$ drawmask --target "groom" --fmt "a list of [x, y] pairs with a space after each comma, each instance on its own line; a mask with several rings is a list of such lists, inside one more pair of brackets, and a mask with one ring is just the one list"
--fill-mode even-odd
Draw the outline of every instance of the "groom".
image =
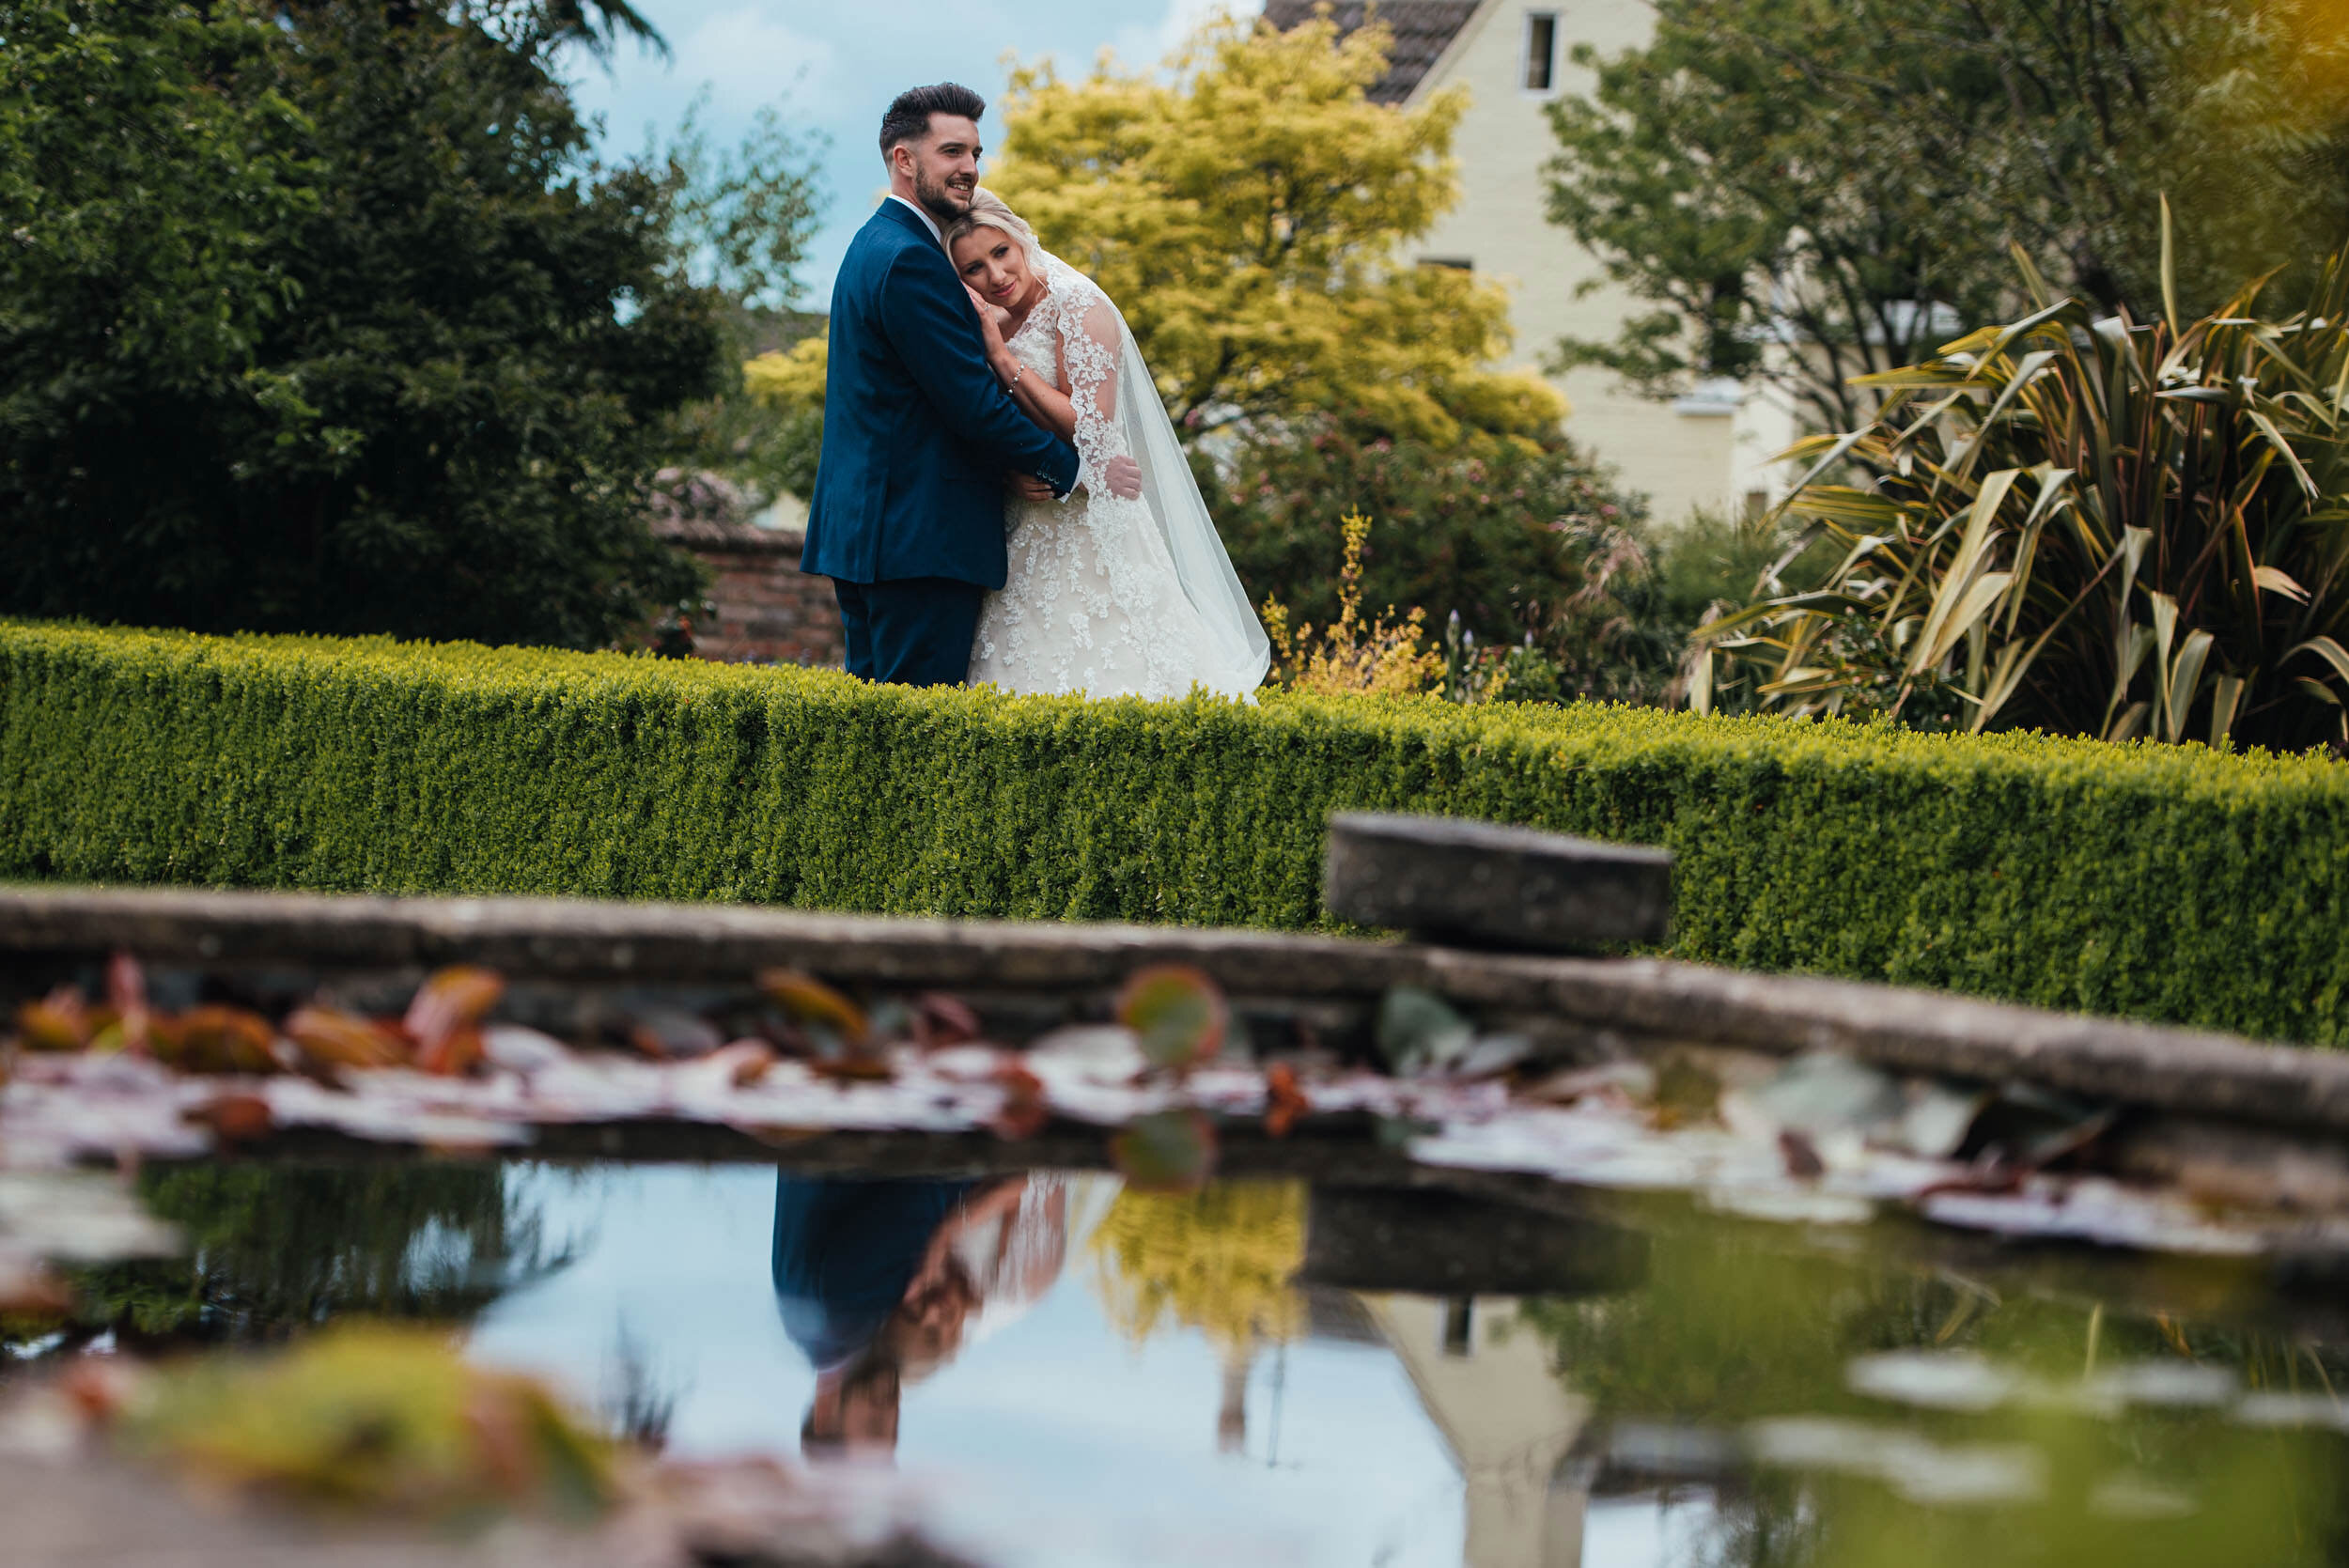
[[832, 294], [823, 440], [801, 569], [834, 579], [851, 674], [869, 680], [924, 686], [963, 682], [984, 596], [1007, 579], [1003, 498], [1007, 484], [1031, 500], [1066, 496], [1077, 483], [1080, 462], [1073, 446], [1028, 420], [990, 371], [974, 306], [943, 246], [942, 228], [968, 210], [976, 185], [984, 101], [965, 86], [942, 83], [901, 93], [884, 116], [879, 142], [890, 174], [890, 193], [850, 244]]

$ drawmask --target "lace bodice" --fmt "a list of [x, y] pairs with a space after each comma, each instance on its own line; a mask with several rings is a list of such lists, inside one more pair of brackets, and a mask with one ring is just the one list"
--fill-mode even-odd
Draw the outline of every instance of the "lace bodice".
[[[1239, 669], [1185, 594], [1160, 522], [1148, 502], [1153, 458], [1135, 438], [1120, 396], [1140, 396], [1124, 373], [1128, 354], [1123, 319], [1098, 286], [1053, 257], [1042, 258], [1048, 291], [1005, 346], [1031, 372], [1064, 388], [1074, 408], [1081, 489], [1065, 501], [1013, 502], [1005, 514], [1011, 531], [1009, 581], [985, 604], [969, 678], [1018, 691], [1181, 697], [1199, 685], [1237, 694], [1252, 689], [1262, 673]], [[1108, 461], [1123, 455], [1143, 463], [1146, 498], [1128, 501], [1112, 495], [1104, 478]]]

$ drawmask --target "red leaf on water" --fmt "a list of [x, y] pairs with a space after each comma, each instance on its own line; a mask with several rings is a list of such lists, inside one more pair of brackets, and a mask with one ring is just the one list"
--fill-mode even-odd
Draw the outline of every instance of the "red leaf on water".
[[1112, 1159], [1128, 1186], [1139, 1191], [1182, 1193], [1198, 1191], [1205, 1187], [1214, 1168], [1218, 1144], [1212, 1123], [1199, 1111], [1166, 1111], [1140, 1118], [1112, 1139]]
[[216, 1094], [211, 1100], [191, 1112], [191, 1117], [210, 1128], [219, 1139], [231, 1143], [256, 1141], [267, 1136], [273, 1126], [273, 1118], [267, 1101], [258, 1095], [238, 1093]]
[[980, 1039], [984, 1028], [976, 1012], [957, 998], [941, 993], [926, 993], [916, 1000], [912, 1019], [915, 1041], [926, 1048], [941, 1048]]
[[988, 1126], [998, 1136], [1009, 1140], [1032, 1138], [1039, 1134], [1050, 1122], [1050, 1110], [1043, 1085], [1032, 1072], [1016, 1063], [1007, 1063], [997, 1069], [993, 1079], [1006, 1091], [1003, 1105]]
[[[418, 989], [405, 1016], [402, 1028], [418, 1048], [419, 1065], [429, 1060], [446, 1060], [450, 1036], [478, 1024], [502, 997], [506, 983], [497, 972], [474, 966], [454, 966], [438, 970]], [[427, 1066], [428, 1071], [446, 1071], [445, 1067]]]
[[328, 1007], [311, 1005], [299, 1009], [286, 1020], [285, 1032], [313, 1065], [330, 1072], [341, 1069], [371, 1069], [404, 1064], [409, 1059], [409, 1047], [401, 1037], [373, 1020]]
[[1286, 1137], [1299, 1118], [1310, 1110], [1310, 1102], [1299, 1086], [1294, 1069], [1286, 1063], [1276, 1063], [1266, 1072], [1267, 1106], [1265, 1126], [1268, 1135], [1277, 1139]]
[[811, 1059], [806, 1064], [817, 1076], [845, 1082], [891, 1080], [894, 1076], [894, 1068], [887, 1057], [876, 1052], [858, 1049], [846, 1049]]
[[414, 1063], [423, 1072], [446, 1077], [463, 1076], [471, 1073], [486, 1060], [486, 1045], [481, 1029], [468, 1025], [443, 1035], [435, 1042], [419, 1049]]
[[1215, 1056], [1222, 1045], [1229, 1024], [1228, 1005], [1220, 987], [1209, 976], [1192, 967], [1170, 965], [1147, 968], [1133, 975], [1116, 998], [1116, 1018], [1135, 1033], [1146, 1061], [1157, 1066], [1181, 1072]]
[[756, 978], [759, 988], [796, 1022], [817, 1026], [853, 1046], [863, 1046], [870, 1040], [870, 1024], [862, 1009], [839, 991], [807, 974], [792, 970], [774, 969], [762, 971]]

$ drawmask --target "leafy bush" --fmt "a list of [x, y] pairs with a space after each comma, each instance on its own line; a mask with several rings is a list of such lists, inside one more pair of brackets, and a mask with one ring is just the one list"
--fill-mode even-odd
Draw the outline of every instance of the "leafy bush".
[[1521, 644], [1528, 634], [1554, 659], [1580, 670], [1603, 662], [1605, 613], [1593, 613], [1604, 593], [1608, 551], [1641, 522], [1643, 504], [1612, 489], [1605, 474], [1570, 445], [1487, 442], [1439, 445], [1362, 436], [1342, 421], [1315, 419], [1254, 427], [1225, 450], [1194, 458], [1194, 468], [1241, 580], [1257, 598], [1276, 597], [1299, 618], [1326, 626], [1338, 617], [1338, 582], [1331, 569], [1343, 553], [1344, 517], [1358, 512], [1380, 523], [1363, 551], [1362, 601], [1371, 606], [1417, 607], [1439, 624], [1455, 613], [1485, 642]]
[[627, 8], [217, 4], [22, 0], [0, 8], [0, 187], [11, 211], [40, 214], [0, 248], [0, 611], [230, 629], [363, 630], [598, 646], [696, 587], [692, 563], [650, 538], [642, 517], [644, 483], [666, 458], [665, 416], [723, 380], [723, 295], [682, 277], [668, 231], [669, 179], [641, 166], [599, 172], [551, 55], [562, 28], [614, 21]]
[[513, 893], [745, 901], [958, 916], [1142, 920], [1284, 927], [1315, 925], [1326, 814], [1340, 807], [1442, 813], [1670, 846], [1675, 852], [1676, 952], [1690, 959], [1942, 986], [2025, 1001], [2329, 1042], [2349, 1038], [2349, 768], [2327, 759], [2007, 736], [1937, 736], [1850, 722], [1713, 718], [1653, 709], [1268, 694], [1257, 705], [1081, 700], [867, 686], [843, 675], [518, 649], [113, 631], [0, 622], [0, 877], [386, 892]]
[[[1866, 379], [1890, 395], [1882, 417], [1859, 429], [1797, 446], [1818, 463], [1786, 505], [1843, 559], [1824, 588], [1766, 598], [1708, 629], [1761, 700], [1786, 711], [1890, 715], [1910, 724], [1979, 730], [2024, 726], [2122, 740], [2135, 736], [2299, 748], [2349, 733], [2349, 255], [2343, 252], [2296, 314], [2261, 317], [2256, 284], [2208, 318], [2138, 323], [2049, 298], [2024, 263], [2041, 308], [2020, 321], [1970, 334], [1922, 365]], [[1865, 482], [1837, 483], [1848, 463]]]

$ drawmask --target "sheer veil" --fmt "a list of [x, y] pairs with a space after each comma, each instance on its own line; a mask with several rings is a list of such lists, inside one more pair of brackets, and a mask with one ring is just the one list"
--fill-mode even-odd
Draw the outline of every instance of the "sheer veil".
[[[1122, 345], [1115, 404], [1125, 447], [1143, 470], [1143, 502], [1159, 533], [1184, 595], [1206, 627], [1213, 645], [1201, 651], [1203, 666], [1217, 674], [1207, 684], [1231, 695], [1246, 695], [1262, 684], [1270, 663], [1269, 641], [1215, 526], [1161, 396], [1121, 311], [1091, 279], [1029, 239], [1026, 245], [1056, 292], [1082, 294], [1113, 315]], [[1102, 506], [1105, 498], [1097, 492], [1093, 505]]]

